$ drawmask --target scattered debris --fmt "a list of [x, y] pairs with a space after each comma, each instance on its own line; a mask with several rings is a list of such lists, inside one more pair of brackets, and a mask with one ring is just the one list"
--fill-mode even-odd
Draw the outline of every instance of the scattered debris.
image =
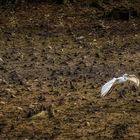
[[2, 105], [5, 105], [7, 103], [3, 101], [0, 101], [1, 106]]
[[18, 110], [23, 111], [23, 108], [19, 107], [17, 107]]
[[139, 103], [140, 103], [140, 99], [137, 99], [136, 102]]
[[32, 116], [31, 119], [48, 119], [48, 112], [46, 111], [42, 111]]
[[1, 62], [5, 62], [4, 61], [1, 57], [0, 60]]

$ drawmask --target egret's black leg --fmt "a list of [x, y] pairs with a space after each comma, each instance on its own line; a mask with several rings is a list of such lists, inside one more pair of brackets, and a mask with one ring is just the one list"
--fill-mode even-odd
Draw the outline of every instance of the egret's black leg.
[[119, 97], [125, 99], [127, 99], [126, 95], [125, 97], [126, 93], [126, 90], [122, 90], [120, 91], [119, 92]]

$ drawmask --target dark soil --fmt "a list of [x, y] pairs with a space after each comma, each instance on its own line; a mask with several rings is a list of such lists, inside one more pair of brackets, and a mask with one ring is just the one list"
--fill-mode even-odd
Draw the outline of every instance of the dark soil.
[[[33, 5], [26, 7], [21, 7], [14, 9], [1, 9], [0, 12], [0, 75], [0, 140], [7, 140], [75, 140], [79, 139], [84, 140], [115, 140], [113, 139], [138, 140], [140, 137], [140, 91], [129, 83], [115, 87], [109, 95], [104, 98], [100, 97], [100, 89], [103, 84], [115, 76], [119, 76], [125, 73], [137, 75], [140, 79], [140, 22], [139, 17], [122, 19], [117, 16], [117, 18], [107, 18], [100, 16], [99, 12], [96, 8], [67, 5], [66, 6], [58, 5], [41, 4], [39, 5]], [[122, 94], [126, 97], [121, 96]]]

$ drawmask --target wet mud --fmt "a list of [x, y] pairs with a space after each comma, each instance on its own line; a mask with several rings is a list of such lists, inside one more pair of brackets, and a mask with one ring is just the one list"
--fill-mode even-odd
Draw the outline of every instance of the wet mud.
[[137, 140], [140, 138], [139, 128], [140, 130], [140, 90], [129, 83], [115, 87], [110, 94], [104, 98], [100, 97], [100, 89], [103, 84], [115, 76], [119, 76], [125, 73], [137, 75], [140, 79], [140, 23], [139, 18], [122, 20], [123, 19], [103, 19], [97, 17], [97, 11], [93, 8], [74, 6], [65, 6], [42, 4], [29, 7], [21, 7], [13, 10], [1, 9], [0, 26], [0, 115], [0, 138], [10, 140], [14, 139], [28, 140], [32, 139], [43, 140], [75, 140], [79, 139], [84, 140], [102, 140], [108, 139], [112, 140], [116, 139]]

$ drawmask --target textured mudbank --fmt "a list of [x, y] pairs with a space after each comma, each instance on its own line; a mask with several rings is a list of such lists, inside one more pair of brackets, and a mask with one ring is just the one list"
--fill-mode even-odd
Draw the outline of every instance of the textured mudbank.
[[118, 76], [125, 73], [131, 74], [135, 74], [140, 78], [140, 22], [138, 17], [127, 19], [118, 19], [110, 18], [104, 19], [97, 9], [95, 8], [68, 5], [64, 6], [60, 5], [55, 5], [42, 4], [30, 6], [26, 8], [19, 7], [11, 12], [11, 9], [1, 10], [0, 25], [0, 103], [0, 139], [42, 139], [54, 140], [97, 139], [125, 139], [129, 140], [133, 139], [138, 140], [140, 136], [139, 132], [140, 126], [140, 119], [139, 121], [140, 109], [139, 107], [140, 103], [140, 91], [133, 86], [121, 85], [115, 88], [109, 95], [104, 98], [100, 98], [100, 88], [102, 84], [114, 76]]

